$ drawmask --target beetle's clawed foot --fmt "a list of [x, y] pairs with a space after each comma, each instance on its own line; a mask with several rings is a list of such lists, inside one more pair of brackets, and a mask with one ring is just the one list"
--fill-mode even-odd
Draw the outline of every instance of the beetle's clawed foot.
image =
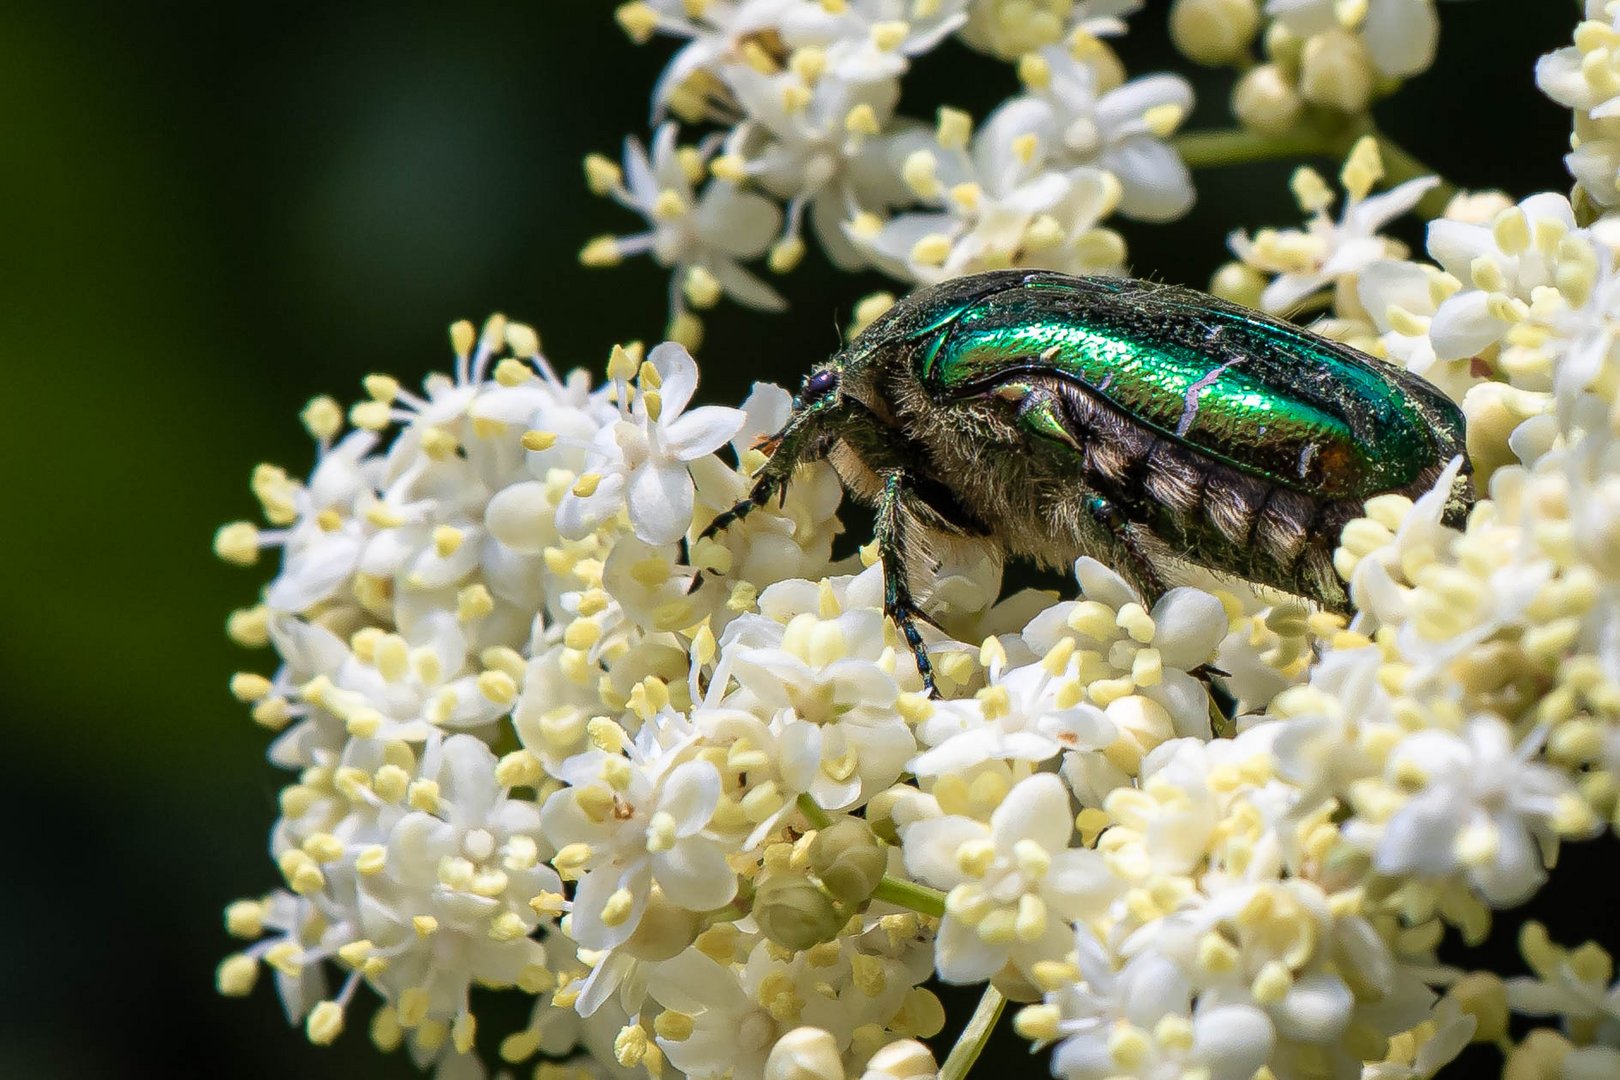
[[915, 662], [928, 697], [937, 699], [939, 695], [932, 667], [924, 642], [916, 624], [920, 621], [937, 628], [937, 623], [913, 604], [902, 601], [885, 605], [885, 613], [895, 624], [900, 631]]

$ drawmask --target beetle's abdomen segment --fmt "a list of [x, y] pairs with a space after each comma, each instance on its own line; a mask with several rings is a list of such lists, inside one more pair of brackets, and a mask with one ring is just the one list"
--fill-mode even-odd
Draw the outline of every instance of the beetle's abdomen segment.
[[1019, 386], [1027, 394], [1019, 418], [1032, 433], [1061, 444], [1079, 455], [1078, 468], [1088, 484], [1103, 492], [1133, 520], [1141, 522], [1188, 555], [1217, 564], [1245, 563], [1267, 567], [1272, 578], [1290, 578], [1311, 541], [1311, 529], [1335, 504], [1283, 487], [1205, 456], [1146, 427], [1083, 388], [1059, 377], [1025, 379]]

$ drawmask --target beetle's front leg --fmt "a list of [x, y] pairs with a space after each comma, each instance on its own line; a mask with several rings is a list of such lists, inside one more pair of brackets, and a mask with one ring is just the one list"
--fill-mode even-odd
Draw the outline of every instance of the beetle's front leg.
[[[747, 497], [715, 517], [700, 533], [695, 544], [712, 538], [776, 496], [783, 496], [795, 470], [800, 464], [819, 459], [857, 413], [866, 411], [853, 399], [825, 399], [794, 412], [782, 430], [769, 439], [770, 452]], [[688, 591], [694, 591], [702, 585], [703, 575], [700, 571], [694, 575]]]

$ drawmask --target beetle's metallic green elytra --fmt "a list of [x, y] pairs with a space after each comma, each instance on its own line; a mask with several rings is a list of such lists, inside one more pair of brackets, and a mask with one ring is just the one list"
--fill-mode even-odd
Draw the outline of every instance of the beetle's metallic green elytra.
[[[1123, 573], [1151, 601], [1178, 564], [1200, 566], [1345, 610], [1349, 601], [1331, 563], [1340, 532], [1371, 495], [1426, 492], [1453, 458], [1464, 454], [1464, 420], [1458, 407], [1423, 379], [1307, 330], [1189, 289], [1134, 280], [1013, 270], [964, 277], [918, 291], [895, 306], [809, 376], [748, 500], [717, 518], [704, 533], [711, 536], [782, 489], [800, 462], [827, 457], [854, 494], [875, 503], [888, 606], [933, 689], [910, 589], [918, 552], [928, 532], [973, 538], [1055, 569], [1090, 554]], [[1455, 521], [1472, 499], [1466, 463], [1446, 512]]]

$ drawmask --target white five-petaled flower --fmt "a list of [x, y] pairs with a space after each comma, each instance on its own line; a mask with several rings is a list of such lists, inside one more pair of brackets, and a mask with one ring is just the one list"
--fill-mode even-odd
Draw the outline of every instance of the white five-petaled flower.
[[427, 1015], [446, 1020], [466, 1012], [468, 984], [509, 985], [526, 980], [527, 973], [545, 963], [543, 946], [531, 937], [547, 907], [559, 912], [565, 907], [559, 876], [543, 861], [551, 852], [542, 834], [540, 809], [530, 800], [510, 798], [495, 778], [495, 756], [480, 739], [456, 734], [426, 751], [408, 799], [416, 808], [400, 817], [388, 833], [381, 874], [361, 866], [360, 928], [372, 946], [365, 958], [386, 961], [370, 976], [398, 1002], [414, 991], [422, 995]]
[[1042, 51], [1047, 80], [1044, 85], [1003, 106], [1026, 131], [1033, 132], [1050, 150], [1052, 162], [1065, 167], [1089, 166], [1107, 171], [1120, 182], [1119, 212], [1125, 216], [1150, 221], [1167, 221], [1183, 215], [1192, 205], [1194, 192], [1189, 170], [1166, 140], [1193, 108], [1193, 90], [1184, 78], [1168, 74], [1149, 75], [1101, 93], [1098, 73], [1094, 67], [1076, 59], [1070, 50], [1053, 46]]
[[627, 505], [634, 533], [647, 544], [664, 545], [682, 538], [691, 523], [694, 488], [688, 465], [724, 445], [745, 421], [741, 410], [718, 406], [704, 406], [685, 412], [697, 384], [697, 366], [683, 347], [670, 341], [654, 347], [645, 363], [634, 400], [617, 421], [601, 429], [590, 446], [586, 471], [564, 498], [557, 511], [557, 527], [564, 537], [582, 538]]
[[786, 304], [773, 289], [743, 267], [740, 261], [763, 254], [780, 228], [781, 212], [772, 201], [726, 180], [711, 178], [698, 196], [677, 150], [674, 124], [663, 124], [655, 134], [650, 158], [635, 139], [626, 139], [622, 183], [615, 184], [609, 192], [622, 206], [645, 217], [653, 228], [633, 236], [596, 240], [581, 253], [588, 264], [612, 263], [625, 256], [648, 253], [661, 265], [672, 269], [671, 301], [674, 311], [684, 311], [682, 289], [692, 287], [694, 272], [705, 289], [729, 294], [744, 304], [768, 310], [779, 310]]
[[542, 823], [547, 837], [559, 845], [556, 865], [578, 878], [570, 933], [583, 947], [600, 950], [621, 945], [637, 929], [655, 884], [672, 904], [697, 913], [720, 908], [736, 894], [736, 877], [725, 861], [725, 847], [707, 833], [720, 797], [720, 777], [712, 764], [700, 760], [678, 761], [677, 755], [662, 748], [634, 745], [632, 757], [594, 749], [563, 762], [556, 772], [567, 786], [551, 795], [543, 806]]
[[1098, 916], [1114, 896], [1117, 883], [1095, 851], [1068, 847], [1074, 827], [1068, 792], [1059, 778], [1043, 772], [1018, 782], [986, 823], [959, 814], [925, 819], [908, 826], [902, 838], [907, 869], [921, 880], [949, 891], [936, 949], [936, 968], [946, 982], [967, 983], [988, 979], [1011, 960], [1028, 976], [1035, 963], [1061, 954], [1070, 935], [1070, 921]]
[[781, 756], [778, 767], [791, 795], [807, 792], [826, 810], [841, 810], [857, 806], [896, 780], [917, 748], [912, 732], [894, 706], [900, 691], [894, 672], [896, 656], [884, 637], [884, 616], [877, 610], [856, 608], [823, 619], [808, 611], [795, 616], [785, 628], [761, 616], [746, 616], [728, 627], [714, 681], [714, 698], [735, 684], [719, 703], [751, 712], [771, 725]]
[[902, 279], [931, 283], [966, 274], [1014, 266], [1042, 267], [1076, 273], [1119, 272], [1124, 242], [1098, 224], [1118, 206], [1122, 186], [1112, 174], [1094, 167], [1057, 168], [1051, 158], [1057, 147], [1044, 145], [1021, 110], [1003, 105], [972, 139], [971, 148], [942, 127], [940, 144], [932, 148], [920, 139], [903, 164], [903, 174], [917, 199], [934, 209], [902, 213], [883, 223], [866, 214], [845, 226], [850, 239], [879, 267]]
[[1285, 313], [1320, 290], [1355, 275], [1376, 260], [1400, 254], [1405, 250], [1377, 234], [1385, 225], [1413, 208], [1439, 181], [1434, 177], [1419, 177], [1374, 196], [1369, 192], [1383, 170], [1374, 142], [1365, 138], [1350, 152], [1343, 174], [1347, 198], [1337, 222], [1326, 212], [1332, 196], [1318, 176], [1306, 169], [1296, 173], [1295, 188], [1305, 208], [1314, 214], [1304, 230], [1264, 229], [1252, 236], [1239, 229], [1228, 238], [1232, 250], [1243, 262], [1263, 272], [1276, 275], [1262, 293], [1260, 306], [1268, 312]]

